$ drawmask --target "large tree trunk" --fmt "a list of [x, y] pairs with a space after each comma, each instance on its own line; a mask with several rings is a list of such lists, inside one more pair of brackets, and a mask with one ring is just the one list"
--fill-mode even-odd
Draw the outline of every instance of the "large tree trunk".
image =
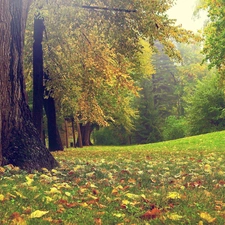
[[25, 90], [22, 62], [22, 55], [24, 39], [25, 27], [30, 0], [0, 0], [0, 160], [1, 164], [10, 163], [23, 169], [29, 170], [36, 169], [40, 169], [44, 167], [50, 169], [58, 165], [58, 164], [50, 153], [45, 147], [42, 142], [37, 131], [32, 122], [31, 113], [28, 107]]
[[33, 121], [36, 128], [39, 134], [41, 139], [43, 140], [43, 93], [44, 95], [43, 78], [44, 74], [43, 69], [43, 52], [42, 47], [43, 33], [45, 28], [44, 25], [44, 20], [41, 18], [35, 18], [34, 21], [34, 33], [33, 54]]

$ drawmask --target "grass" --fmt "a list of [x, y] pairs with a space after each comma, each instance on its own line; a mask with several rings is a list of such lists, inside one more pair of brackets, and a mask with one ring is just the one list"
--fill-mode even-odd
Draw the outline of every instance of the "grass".
[[80, 149], [68, 149], [63, 152], [53, 153], [62, 166], [51, 171], [44, 169], [40, 172], [34, 171], [31, 175], [11, 165], [0, 167], [0, 224], [8, 225], [14, 224], [25, 225], [46, 224], [85, 225], [92, 224], [96, 225], [149, 224], [225, 224], [225, 131], [154, 144], [117, 147], [96, 146]]

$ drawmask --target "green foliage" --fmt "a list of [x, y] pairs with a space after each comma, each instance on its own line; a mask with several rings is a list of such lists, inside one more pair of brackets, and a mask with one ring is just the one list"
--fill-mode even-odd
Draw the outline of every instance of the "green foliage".
[[170, 116], [165, 120], [165, 123], [163, 131], [163, 136], [164, 140], [171, 140], [185, 137], [187, 127], [186, 120], [186, 119], [182, 117]]
[[225, 102], [224, 99], [224, 93], [223, 89], [219, 88], [219, 77], [216, 75], [210, 77], [206, 77], [203, 81], [199, 81], [196, 86], [193, 93], [187, 97], [188, 106], [186, 110], [188, 112], [186, 113], [190, 129], [190, 134], [192, 135], [210, 132], [222, 130], [224, 129], [225, 122], [224, 113]]
[[120, 127], [115, 126], [111, 125], [112, 126], [100, 128], [99, 130], [95, 130], [92, 135], [92, 137], [94, 140], [94, 144], [97, 145], [115, 145], [115, 146], [128, 144], [128, 135], [125, 129], [123, 129]]
[[210, 67], [214, 67], [215, 66], [221, 70], [224, 71], [224, 63], [225, 51], [224, 47], [225, 43], [224, 34], [225, 27], [224, 10], [225, 10], [224, 1], [218, 0], [209, 0], [200, 2], [200, 7], [204, 9], [208, 12], [209, 21], [205, 29], [204, 34], [205, 38], [204, 49], [203, 48], [205, 55], [206, 53], [206, 58], [210, 63]]
[[140, 87], [142, 88], [140, 92], [140, 96], [141, 97], [136, 100], [136, 105], [138, 106], [139, 116], [135, 121], [135, 128], [133, 136], [134, 142], [135, 143], [142, 143], [140, 144], [156, 142], [161, 140], [161, 135], [159, 127], [160, 126], [159, 121], [159, 115], [154, 103], [154, 96], [152, 80], [151, 78], [145, 78], [140, 81]]

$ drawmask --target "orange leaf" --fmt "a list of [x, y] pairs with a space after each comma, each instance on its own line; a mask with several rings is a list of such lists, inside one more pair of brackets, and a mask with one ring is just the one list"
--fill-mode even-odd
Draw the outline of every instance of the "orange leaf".
[[95, 225], [102, 225], [102, 220], [99, 218], [95, 218], [94, 221], [95, 221]]
[[141, 216], [141, 219], [149, 220], [154, 219], [160, 216], [161, 212], [158, 208], [153, 208], [155, 209], [149, 210], [144, 214]]

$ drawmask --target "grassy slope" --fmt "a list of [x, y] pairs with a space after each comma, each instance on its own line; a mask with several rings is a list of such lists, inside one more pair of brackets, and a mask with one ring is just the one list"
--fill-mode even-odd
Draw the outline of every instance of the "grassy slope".
[[121, 224], [225, 224], [225, 143], [225, 131], [154, 144], [117, 147], [113, 146], [96, 146], [80, 149], [69, 149], [63, 152], [53, 153], [62, 166], [52, 171], [45, 170], [28, 174], [12, 166], [0, 168], [0, 203], [2, 202], [0, 209], [0, 224], [33, 224], [63, 224], [67, 225], [84, 224], [108, 225]]

